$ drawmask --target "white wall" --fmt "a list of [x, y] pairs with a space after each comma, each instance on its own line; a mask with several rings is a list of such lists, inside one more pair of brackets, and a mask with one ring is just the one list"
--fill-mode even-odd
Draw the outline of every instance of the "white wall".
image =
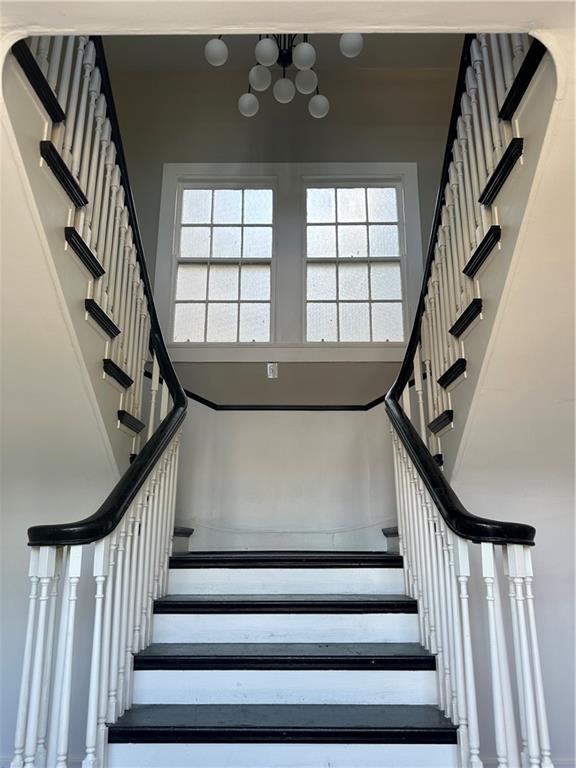
[[302, 548], [381, 549], [385, 543], [380, 528], [396, 518], [391, 443], [387, 418], [381, 406], [366, 412], [254, 412], [215, 411], [190, 402], [190, 411], [183, 429], [176, 517], [179, 522], [196, 528], [192, 541], [194, 549], [259, 548], [279, 549]]

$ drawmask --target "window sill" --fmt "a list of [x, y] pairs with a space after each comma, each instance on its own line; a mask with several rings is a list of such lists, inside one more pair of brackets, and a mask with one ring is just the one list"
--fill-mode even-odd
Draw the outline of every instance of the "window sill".
[[402, 362], [406, 347], [406, 342], [388, 342], [386, 343], [316, 343], [284, 344], [280, 343], [190, 344], [174, 343], [167, 345], [173, 362], [295, 362], [303, 363], [322, 362]]

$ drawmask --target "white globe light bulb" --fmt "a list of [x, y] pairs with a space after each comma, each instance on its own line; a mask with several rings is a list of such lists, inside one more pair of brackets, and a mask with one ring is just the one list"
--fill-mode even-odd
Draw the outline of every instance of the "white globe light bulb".
[[307, 70], [314, 66], [316, 59], [316, 52], [314, 47], [308, 42], [302, 42], [295, 46], [293, 53], [293, 62], [296, 68], [300, 70]]
[[287, 78], [281, 78], [274, 83], [273, 94], [277, 101], [282, 104], [287, 104], [295, 97], [295, 87], [293, 82]]
[[225, 64], [228, 58], [228, 48], [226, 44], [223, 40], [217, 38], [213, 38], [206, 43], [204, 50], [204, 54], [206, 59], [209, 64], [216, 67]]
[[316, 89], [318, 84], [318, 78], [316, 74], [313, 70], [309, 69], [307, 70], [299, 71], [295, 78], [295, 84], [297, 89], [300, 93], [305, 95], [313, 93]]
[[329, 100], [324, 95], [318, 94], [310, 99], [308, 107], [310, 113], [312, 117], [319, 119], [323, 118], [328, 114], [330, 106]]
[[362, 34], [356, 33], [344, 33], [340, 38], [339, 45], [341, 53], [348, 58], [355, 58], [362, 52], [364, 42]]
[[257, 91], [265, 91], [270, 86], [272, 77], [269, 69], [261, 65], [256, 65], [249, 70], [249, 82], [252, 88]]
[[257, 114], [259, 107], [259, 102], [257, 97], [251, 93], [245, 93], [238, 99], [238, 108], [241, 114], [245, 117], [252, 117]]
[[259, 40], [255, 48], [255, 56], [258, 63], [266, 67], [271, 66], [276, 63], [279, 53], [278, 47], [275, 41], [271, 38], [264, 38]]

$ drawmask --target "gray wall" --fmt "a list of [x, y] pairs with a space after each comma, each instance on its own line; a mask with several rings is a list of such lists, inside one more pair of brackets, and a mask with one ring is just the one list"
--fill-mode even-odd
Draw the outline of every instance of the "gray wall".
[[435, 201], [454, 88], [461, 41], [460, 36], [444, 36], [453, 50], [453, 66], [437, 68], [367, 69], [352, 67], [324, 71], [321, 76], [322, 89], [331, 99], [331, 113], [325, 120], [316, 121], [307, 114], [307, 99], [300, 97], [288, 106], [278, 105], [269, 93], [262, 95], [260, 113], [252, 120], [241, 117], [236, 108], [237, 98], [246, 88], [246, 72], [233, 69], [149, 72], [141, 70], [122, 70], [122, 62], [115, 54], [120, 41], [110, 37], [106, 43], [113, 87], [146, 254], [152, 274], [156, 252], [162, 164], [169, 162], [417, 162], [419, 176], [422, 237], [426, 246]]

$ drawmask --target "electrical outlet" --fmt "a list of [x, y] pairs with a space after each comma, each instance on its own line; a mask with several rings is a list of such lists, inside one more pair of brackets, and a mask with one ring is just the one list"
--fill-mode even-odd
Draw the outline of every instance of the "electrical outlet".
[[270, 363], [267, 363], [267, 378], [270, 379], [277, 379], [278, 377], [278, 363], [274, 362]]

